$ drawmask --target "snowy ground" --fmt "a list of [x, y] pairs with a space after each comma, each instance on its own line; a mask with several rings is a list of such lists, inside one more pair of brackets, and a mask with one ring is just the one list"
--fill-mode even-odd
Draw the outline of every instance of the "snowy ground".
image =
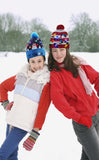
[[[40, 133], [41, 133], [32, 151], [30, 152], [26, 151], [22, 146], [23, 141], [26, 137], [23, 139], [19, 146], [19, 160], [80, 160], [81, 150], [81, 146], [78, 142], [74, 133], [72, 126], [71, 120], [69, 120], [62, 115], [59, 111], [57, 111], [55, 107], [51, 104], [51, 105], [47, 114], [46, 120], [42, 129]], [[27, 63], [25, 53], [14, 53], [10, 52], [9, 54], [8, 52], [8, 56], [4, 57], [2, 52], [0, 59], [0, 83], [7, 78], [16, 74], [20, 68], [23, 64]], [[99, 71], [99, 53], [70, 53], [79, 56], [83, 58], [98, 71]], [[0, 108], [0, 145], [2, 144], [5, 138], [6, 126], [5, 117], [6, 113], [3, 109], [1, 105]], [[13, 92], [11, 93], [10, 91], [9, 96], [9, 100], [13, 100]]]

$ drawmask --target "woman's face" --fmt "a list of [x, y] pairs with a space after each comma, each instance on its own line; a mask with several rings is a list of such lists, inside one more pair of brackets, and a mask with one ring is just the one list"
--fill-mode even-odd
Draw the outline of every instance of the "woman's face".
[[43, 56], [38, 56], [36, 57], [30, 58], [29, 61], [30, 67], [32, 72], [34, 72], [38, 70], [43, 69], [44, 65], [44, 60]]
[[66, 56], [66, 49], [64, 48], [52, 48], [52, 55], [55, 61], [59, 63], [62, 63], [64, 60]]

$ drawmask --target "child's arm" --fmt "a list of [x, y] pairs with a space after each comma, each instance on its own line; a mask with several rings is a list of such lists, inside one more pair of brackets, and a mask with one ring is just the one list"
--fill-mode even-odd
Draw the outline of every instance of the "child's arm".
[[34, 129], [37, 128], [41, 129], [45, 120], [47, 112], [51, 102], [50, 93], [50, 83], [47, 83], [44, 87], [42, 92], [39, 104], [38, 109], [37, 115], [35, 121], [34, 125]]
[[0, 84], [0, 102], [2, 102], [8, 100], [8, 91], [12, 91], [15, 87], [15, 85], [14, 85], [16, 80], [16, 76], [12, 76], [14, 77], [11, 77], [7, 79]]
[[23, 148], [24, 148], [29, 151], [31, 151], [37, 139], [40, 134], [41, 133], [36, 132], [38, 131], [32, 130], [30, 136], [25, 140], [23, 144]]
[[34, 128], [31, 133], [29, 137], [24, 141], [23, 146], [25, 149], [29, 151], [32, 150], [33, 146], [34, 146], [35, 142], [40, 134], [38, 132], [42, 127], [43, 123], [44, 123], [47, 112], [50, 105], [51, 100], [50, 97], [50, 85], [48, 82], [43, 89], [40, 100], [38, 108], [38, 110], [34, 126]]

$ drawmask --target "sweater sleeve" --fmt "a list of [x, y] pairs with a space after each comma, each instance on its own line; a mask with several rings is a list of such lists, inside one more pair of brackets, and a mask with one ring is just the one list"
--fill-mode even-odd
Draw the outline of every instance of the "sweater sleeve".
[[52, 70], [50, 78], [51, 84], [51, 98], [52, 102], [59, 111], [66, 117], [70, 119], [72, 119], [77, 122], [78, 122], [78, 119], [79, 121], [81, 115], [80, 114], [76, 112], [75, 108], [68, 103], [65, 96], [64, 97], [63, 83], [61, 77], [60, 78], [59, 73], [57, 76], [57, 72], [53, 72]]
[[87, 76], [90, 81], [91, 84], [93, 84], [98, 96], [99, 96], [99, 72], [98, 72], [89, 65], [83, 65], [82, 67], [84, 70]]
[[48, 109], [50, 105], [51, 100], [50, 97], [50, 83], [47, 83], [44, 87], [42, 92], [39, 104], [38, 109], [37, 115], [35, 121], [33, 128], [34, 126], [34, 128], [38, 128], [41, 129], [45, 120]]
[[7, 79], [0, 84], [0, 102], [2, 102], [6, 100], [8, 100], [8, 91], [12, 91], [15, 87], [15, 85], [14, 85], [16, 80], [15, 77], [17, 76], [12, 76], [14, 77], [11, 77]]

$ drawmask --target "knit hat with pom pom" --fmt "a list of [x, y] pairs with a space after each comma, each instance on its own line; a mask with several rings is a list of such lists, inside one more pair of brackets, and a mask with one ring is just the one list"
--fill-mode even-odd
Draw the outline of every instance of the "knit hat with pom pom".
[[69, 46], [69, 38], [68, 33], [63, 29], [66, 28], [62, 25], [58, 25], [56, 28], [56, 31], [53, 32], [50, 39], [49, 48], [69, 48], [70, 44]]
[[43, 47], [42, 41], [40, 40], [39, 35], [35, 32], [34, 31], [31, 35], [31, 39], [29, 40], [27, 44], [27, 48], [26, 55], [28, 60], [33, 57], [40, 56], [45, 56], [45, 49]]

